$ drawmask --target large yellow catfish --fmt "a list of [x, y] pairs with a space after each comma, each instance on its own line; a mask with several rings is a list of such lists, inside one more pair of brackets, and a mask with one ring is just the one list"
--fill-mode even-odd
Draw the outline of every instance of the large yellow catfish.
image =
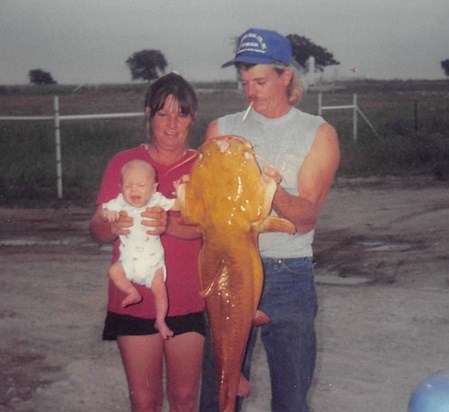
[[200, 279], [210, 321], [215, 354], [219, 388], [219, 407], [221, 412], [234, 412], [238, 382], [249, 333], [260, 298], [263, 281], [263, 271], [258, 248], [258, 234], [263, 231], [281, 231], [292, 233], [296, 230], [291, 222], [277, 217], [269, 217], [272, 201], [276, 187], [274, 180], [261, 174], [251, 144], [242, 137], [232, 136], [222, 136], [207, 141], [199, 148], [197, 160], [191, 171], [190, 180], [180, 185], [177, 190], [183, 217], [186, 222], [198, 224], [203, 236], [203, 246], [199, 257]]

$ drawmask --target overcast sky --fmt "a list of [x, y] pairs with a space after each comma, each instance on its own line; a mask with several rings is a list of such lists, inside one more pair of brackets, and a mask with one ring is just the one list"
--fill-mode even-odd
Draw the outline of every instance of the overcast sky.
[[0, 0], [0, 84], [24, 84], [29, 82], [28, 73], [33, 68], [50, 72], [59, 84], [69, 84], [130, 82], [131, 76], [125, 60], [135, 52], [145, 49], [157, 49], [163, 53], [169, 65], [169, 70], [177, 70], [189, 80], [227, 80], [235, 77], [234, 68], [220, 69], [221, 64], [233, 57], [233, 39], [251, 26], [276, 30], [282, 34], [298, 34], [329, 50], [341, 64], [326, 71], [326, 76], [375, 78], [380, 79], [434, 79], [445, 78], [439, 62], [449, 58], [449, 0], [125, 0]]

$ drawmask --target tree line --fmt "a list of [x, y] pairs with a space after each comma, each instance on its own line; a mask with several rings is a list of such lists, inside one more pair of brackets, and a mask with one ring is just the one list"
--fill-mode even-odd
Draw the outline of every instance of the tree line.
[[[292, 47], [293, 59], [297, 66], [305, 73], [309, 72], [308, 61], [313, 56], [315, 63], [313, 70], [317, 72], [322, 72], [325, 67], [340, 64], [334, 57], [332, 53], [325, 48], [314, 43], [307, 37], [296, 34], [291, 34], [286, 37], [290, 40]], [[134, 53], [125, 61], [130, 71], [132, 80], [144, 80], [149, 82], [158, 78], [164, 73], [168, 65], [164, 55], [160, 50], [150, 49], [145, 49]], [[41, 69], [34, 69], [29, 71], [29, 77], [30, 83], [37, 85], [46, 85], [57, 84], [57, 82], [50, 73]], [[449, 59], [441, 61], [441, 67], [445, 74], [449, 78]]]

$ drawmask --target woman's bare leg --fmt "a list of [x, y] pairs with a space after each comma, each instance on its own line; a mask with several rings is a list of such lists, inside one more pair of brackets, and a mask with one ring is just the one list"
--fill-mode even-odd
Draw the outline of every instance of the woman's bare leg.
[[132, 408], [132, 412], [159, 412], [162, 410], [163, 398], [162, 369], [164, 343], [158, 334], [142, 336], [118, 336], [118, 343], [127, 378]]
[[165, 341], [167, 374], [168, 394], [169, 403], [171, 412], [196, 412], [198, 409], [198, 403], [199, 387], [204, 345], [204, 337], [200, 334], [196, 332], [188, 332], [174, 337]]

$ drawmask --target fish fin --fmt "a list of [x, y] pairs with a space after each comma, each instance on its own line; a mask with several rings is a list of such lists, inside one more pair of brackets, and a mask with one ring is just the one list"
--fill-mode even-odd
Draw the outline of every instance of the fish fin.
[[[192, 198], [192, 194], [190, 191], [190, 198], [188, 198], [187, 187], [187, 183], [184, 182], [177, 185], [176, 188], [176, 193], [179, 204], [180, 211], [182, 216], [183, 222], [188, 225], [196, 225], [202, 221], [203, 211], [197, 205], [201, 204], [196, 197]], [[200, 218], [197, 217], [200, 212]]]
[[263, 178], [265, 185], [265, 195], [263, 201], [263, 208], [265, 215], [269, 215], [271, 209], [274, 196], [275, 192], [277, 188], [276, 181], [275, 183], [274, 179], [268, 176], [264, 175]]
[[269, 316], [264, 312], [260, 310], [256, 310], [256, 313], [252, 324], [257, 326], [259, 325], [263, 325], [269, 323], [271, 320]]
[[220, 264], [220, 268], [218, 272], [214, 277], [208, 286], [200, 292], [201, 297], [206, 298], [212, 294], [214, 290], [219, 288], [222, 283], [223, 279], [227, 279], [228, 272], [226, 266], [223, 261]]
[[202, 298], [206, 298], [211, 295], [212, 292], [216, 285], [216, 284], [215, 280], [211, 282], [208, 287], [206, 287], [202, 292], [201, 290], [200, 295]]
[[273, 216], [269, 216], [260, 223], [259, 232], [282, 232], [290, 234], [293, 234], [297, 231], [293, 223], [286, 219]]

